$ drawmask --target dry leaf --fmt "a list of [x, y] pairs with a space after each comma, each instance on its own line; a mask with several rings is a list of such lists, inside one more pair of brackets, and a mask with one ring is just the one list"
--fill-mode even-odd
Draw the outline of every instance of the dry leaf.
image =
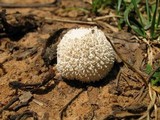
[[33, 95], [29, 92], [24, 92], [19, 98], [19, 99], [21, 102], [25, 102], [29, 101], [32, 97]]

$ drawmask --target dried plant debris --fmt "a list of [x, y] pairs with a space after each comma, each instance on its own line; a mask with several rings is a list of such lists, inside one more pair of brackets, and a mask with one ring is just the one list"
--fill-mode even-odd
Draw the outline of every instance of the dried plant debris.
[[[38, 52], [37, 48], [38, 49], [37, 47], [27, 48], [20, 48], [20, 46], [14, 46], [16, 47], [13, 46], [9, 46], [11, 47], [10, 50], [10, 51], [12, 54], [5, 59], [4, 58], [3, 62], [0, 63], [0, 65], [1, 63], [0, 68], [3, 69], [3, 64], [13, 59], [16, 59], [18, 62], [18, 60], [22, 60], [32, 56], [34, 55]], [[12, 53], [15, 49], [16, 51], [13, 53]], [[19, 50], [16, 50], [17, 49]]]
[[[0, 22], [1, 26], [0, 29], [1, 27], [0, 31], [2, 32], [2, 31], [9, 37], [13, 40], [17, 40], [21, 38], [27, 33], [36, 29], [37, 29], [37, 28], [40, 24], [35, 18], [33, 15], [22, 16], [22, 14], [18, 12], [14, 14], [14, 19], [16, 20], [12, 23], [9, 23], [9, 20], [7, 18], [6, 10], [2, 10], [0, 13]], [[1, 37], [3, 37], [2, 35]]]
[[14, 115], [10, 115], [8, 116], [8, 120], [26, 120], [28, 118], [33, 118], [33, 120], [38, 120], [38, 116], [36, 112], [27, 110], [22, 113]]
[[56, 60], [55, 60], [57, 57], [57, 49], [58, 39], [63, 31], [67, 29], [66, 28], [63, 28], [59, 29], [53, 32], [47, 40], [44, 47], [41, 55], [44, 61], [47, 66], [49, 65], [53, 65], [51, 64], [56, 63]]
[[54, 83], [49, 84], [51, 80], [55, 77], [55, 74], [52, 68], [50, 69], [49, 70], [49, 71], [44, 77], [42, 80], [42, 82], [35, 83], [29, 84], [22, 83], [18, 81], [13, 81], [9, 83], [9, 86], [13, 89], [27, 91], [29, 91], [34, 94], [45, 94], [51, 91], [59, 82], [58, 80], [56, 81], [54, 81]]
[[131, 119], [137, 119], [144, 114], [144, 113], [147, 109], [147, 105], [137, 105], [139, 104], [130, 106], [123, 107], [118, 105], [114, 105], [112, 106], [113, 114], [111, 115], [106, 116], [104, 119], [105, 120], [111, 120], [115, 119], [113, 120], [117, 119], [115, 120], [119, 119], [117, 120], [126, 119], [124, 120]]
[[[30, 101], [32, 98], [32, 94], [29, 92], [23, 92], [23, 94], [19, 95], [16, 96], [11, 99], [9, 103], [5, 105], [1, 110], [0, 108], [0, 114], [5, 110], [12, 109], [13, 111], [17, 111], [18, 110], [22, 107], [27, 106]], [[11, 106], [17, 102], [18, 100], [19, 102], [20, 103], [12, 108], [10, 108]]]
[[14, 59], [15, 58], [16, 60], [20, 60], [25, 59], [37, 53], [37, 47], [32, 47], [34, 48], [28, 48], [24, 49], [24, 50], [12, 55]]

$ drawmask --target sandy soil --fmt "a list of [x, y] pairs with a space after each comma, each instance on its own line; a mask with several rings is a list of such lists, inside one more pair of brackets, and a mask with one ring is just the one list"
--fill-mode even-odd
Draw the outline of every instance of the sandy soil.
[[[124, 65], [122, 61], [117, 56], [117, 60], [110, 74], [99, 82], [88, 84], [83, 84], [78, 82], [63, 80], [57, 83], [58, 79], [52, 78], [48, 84], [41, 87], [43, 91], [30, 92], [32, 97], [27, 105], [17, 110], [14, 110], [15, 107], [23, 102], [23, 100], [19, 100], [9, 107], [11, 109], [4, 110], [0, 115], [0, 119], [5, 120], [11, 119], [11, 116], [21, 114], [28, 110], [37, 113], [38, 119], [41, 120], [58, 120], [62, 119], [67, 120], [85, 120], [124, 119], [135, 119], [140, 116], [142, 116], [145, 111], [150, 100], [147, 94], [145, 95], [146, 91], [145, 84], [136, 73]], [[96, 25], [61, 22], [55, 21], [55, 19], [66, 20], [84, 20], [95, 16], [88, 11], [83, 9], [75, 9], [78, 8], [91, 8], [90, 4], [86, 2], [74, 0], [62, 0], [61, 5], [52, 7], [38, 8], [6, 8], [7, 20], [10, 24], [16, 24], [16, 12], [19, 12], [20, 16], [33, 15], [37, 24], [37, 28], [24, 34], [25, 35], [18, 39], [14, 40], [9, 37], [2, 37], [0, 40], [0, 63], [3, 63], [3, 69], [0, 69], [0, 109], [2, 108], [14, 98], [18, 95], [24, 95], [28, 93], [26, 90], [15, 90], [8, 84], [14, 81], [18, 81], [25, 84], [32, 84], [42, 82], [51, 69], [55, 66], [56, 62], [49, 64], [50, 68], [46, 65], [41, 54], [48, 39], [56, 30], [63, 28], [71, 28], [83, 26], [89, 27]], [[128, 33], [119, 31], [115, 33], [114, 30], [117, 30], [114, 18], [110, 18], [104, 21], [111, 25], [114, 29], [106, 27], [99, 27], [112, 37], [112, 41], [116, 48], [126, 61], [139, 70], [143, 71], [146, 60], [146, 46], [134, 38], [133, 35]], [[51, 0], [37, 0], [33, 2], [32, 0], [8, 0], [1, 0], [2, 2], [18, 4], [27, 4], [48, 3], [53, 1]], [[105, 15], [113, 14], [111, 9], [105, 11]], [[71, 101], [73, 101], [65, 108], [65, 106]], [[71, 100], [76, 96], [75, 100]], [[31, 116], [28, 120], [32, 120]], [[141, 111], [137, 110], [141, 109]]]

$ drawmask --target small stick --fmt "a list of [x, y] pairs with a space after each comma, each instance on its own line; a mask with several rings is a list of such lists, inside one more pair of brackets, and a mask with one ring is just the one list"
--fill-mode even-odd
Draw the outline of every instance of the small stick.
[[86, 20], [90, 21], [94, 21], [103, 20], [109, 18], [117, 17], [118, 18], [122, 17], [123, 16], [113, 15], [104, 15], [106, 16], [102, 16], [93, 18], [89, 18]]
[[[137, 120], [142, 120], [147, 117], [149, 119], [150, 112], [154, 106], [156, 101], [156, 96], [157, 98], [156, 93], [154, 90], [152, 95], [150, 95], [151, 100], [148, 106], [146, 113]], [[151, 93], [151, 90], [148, 91]], [[150, 89], [150, 86], [149, 87]]]
[[19, 95], [15, 97], [10, 101], [10, 102], [1, 109], [0, 110], [0, 114], [5, 110], [7, 109], [14, 103], [18, 100], [19, 100]]
[[104, 28], [106, 27], [110, 29], [114, 32], [115, 32], [115, 33], [119, 31], [118, 29], [110, 25], [106, 22], [100, 21], [96, 21], [96, 23]]
[[53, 20], [51, 21], [61, 22], [72, 23], [83, 24], [96, 25], [98, 23], [94, 22], [90, 22], [84, 21], [73, 20], [69, 20], [65, 19], [67, 20], [60, 19], [56, 19], [46, 18], [46, 20], [49, 19]]
[[12, 116], [14, 120], [26, 120], [28, 118], [32, 117], [33, 119], [34, 120], [38, 120], [38, 116], [36, 112], [27, 110], [23, 112], [23, 113], [11, 116], [11, 118]]

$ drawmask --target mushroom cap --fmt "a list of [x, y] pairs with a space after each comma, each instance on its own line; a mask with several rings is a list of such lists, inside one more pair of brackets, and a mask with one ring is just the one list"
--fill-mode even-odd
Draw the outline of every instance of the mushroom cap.
[[69, 80], [79, 80], [83, 82], [85, 82], [98, 81], [106, 76], [112, 68], [115, 60], [115, 53], [110, 43], [106, 38], [104, 33], [96, 27], [88, 28], [80, 28], [72, 29], [67, 32], [62, 38], [60, 42], [57, 47], [57, 63], [56, 67], [59, 73], [60, 72], [62, 76], [63, 77]]

